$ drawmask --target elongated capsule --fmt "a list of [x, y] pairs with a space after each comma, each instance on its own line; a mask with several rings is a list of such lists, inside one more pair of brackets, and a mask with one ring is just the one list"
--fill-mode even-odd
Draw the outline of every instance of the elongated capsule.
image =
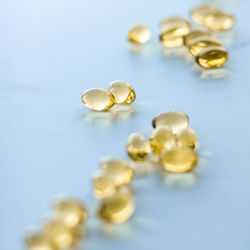
[[105, 90], [101, 89], [90, 89], [86, 91], [85, 91], [82, 96], [82, 100], [85, 105], [91, 109], [97, 111], [103, 111], [107, 110], [112, 107], [115, 103], [115, 99], [113, 95], [109, 92]]
[[26, 245], [28, 250], [57, 250], [56, 246], [54, 245], [52, 241], [51, 241], [49, 236], [43, 232], [35, 232], [37, 233], [30, 234], [26, 236], [25, 241]]
[[196, 62], [202, 67], [206, 69], [222, 67], [222, 66], [226, 61], [228, 59], [228, 55], [227, 51], [224, 48], [220, 47], [209, 47], [201, 50], [201, 51], [196, 57]]
[[222, 43], [215, 39], [210, 37], [201, 37], [196, 39], [189, 45], [188, 49], [190, 53], [194, 56], [197, 56], [202, 50], [202, 49], [210, 47], [222, 47]]
[[198, 30], [193, 30], [188, 33], [188, 34], [184, 36], [184, 45], [188, 47], [189, 46], [193, 43], [193, 41], [201, 37], [212, 37], [211, 33], [207, 32], [209, 31], [200, 30], [196, 29]]
[[144, 44], [148, 42], [151, 36], [151, 34], [147, 26], [143, 24], [141, 24], [134, 26], [128, 33], [128, 39], [132, 44], [136, 45], [140, 45]]
[[162, 166], [166, 171], [175, 173], [179, 173], [191, 171], [195, 166], [198, 160], [197, 154], [193, 151], [187, 149], [177, 148], [175, 149], [169, 150], [165, 150], [160, 153], [160, 162]]

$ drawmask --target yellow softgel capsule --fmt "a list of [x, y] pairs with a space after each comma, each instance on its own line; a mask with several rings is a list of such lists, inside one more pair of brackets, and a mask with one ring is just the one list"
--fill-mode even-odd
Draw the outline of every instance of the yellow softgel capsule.
[[202, 49], [210, 47], [222, 47], [222, 43], [215, 39], [216, 38], [205, 37], [202, 37], [195, 39], [188, 48], [189, 52], [194, 56], [197, 56], [202, 50]]
[[175, 133], [187, 128], [189, 125], [189, 118], [184, 112], [178, 111], [171, 111], [169, 112], [161, 113], [161, 114], [154, 118], [152, 122], [153, 128], [155, 128], [161, 125], [167, 127]]
[[201, 5], [197, 7], [196, 7], [191, 10], [191, 17], [193, 20], [194, 21], [199, 24], [203, 24], [204, 17], [208, 16], [210, 14], [219, 12], [219, 10], [216, 6], [210, 5]]
[[226, 31], [232, 28], [235, 22], [235, 21], [234, 17], [230, 14], [224, 13], [225, 12], [216, 11], [218, 12], [211, 13], [203, 18], [203, 25], [212, 30], [218, 32], [222, 31]]
[[227, 51], [223, 48], [221, 47], [209, 47], [201, 50], [201, 51], [196, 57], [196, 62], [202, 67], [206, 69], [213, 68], [222, 67], [222, 66], [226, 61], [228, 59], [228, 55]]
[[86, 91], [85, 91], [82, 96], [82, 100], [85, 105], [91, 109], [97, 111], [102, 111], [107, 110], [112, 107], [115, 103], [115, 99], [113, 95], [109, 92], [105, 90], [101, 89], [90, 89]]
[[113, 179], [106, 173], [102, 171], [99, 171], [94, 174], [94, 175], [92, 183], [95, 196], [99, 199], [103, 199], [111, 196], [116, 192], [116, 188], [117, 188]]
[[177, 137], [177, 145], [181, 148], [188, 148], [192, 150], [196, 150], [198, 146], [198, 141], [197, 136], [195, 132], [192, 128], [188, 128], [184, 130], [180, 132], [180, 133]]
[[172, 149], [176, 144], [176, 140], [175, 136], [171, 130], [168, 127], [164, 126], [158, 126], [158, 127], [154, 129], [151, 135], [150, 141], [150, 145], [152, 150], [155, 154], [159, 154], [163, 149]]
[[148, 42], [151, 36], [151, 34], [147, 26], [143, 24], [141, 24], [134, 26], [128, 33], [128, 39], [132, 44], [136, 45], [140, 45], [144, 44]]
[[131, 159], [135, 161], [143, 161], [147, 159], [149, 154], [151, 151], [150, 144], [146, 137], [143, 134], [139, 133], [133, 133], [128, 137], [126, 145], [127, 152]]
[[57, 219], [53, 219], [51, 220], [46, 222], [44, 226], [44, 230], [45, 232], [49, 237], [54, 246], [60, 249], [69, 248], [73, 246], [77, 243], [78, 237], [77, 232], [71, 228], [66, 225], [63, 221]]
[[132, 192], [128, 187], [124, 186], [119, 189], [112, 197], [105, 199], [101, 201], [97, 210], [98, 215], [104, 222], [109, 223], [119, 224], [124, 222], [128, 220], [132, 215], [134, 211], [134, 199], [132, 193]]
[[188, 172], [194, 168], [196, 164], [198, 159], [197, 154], [193, 151], [186, 149], [181, 149], [178, 148], [170, 150], [165, 150], [160, 153], [160, 162], [162, 166], [166, 171], [176, 173]]
[[118, 80], [110, 83], [108, 89], [109, 92], [112, 93], [115, 98], [115, 102], [121, 104], [129, 104], [133, 102], [135, 100], [136, 96], [134, 88], [129, 84], [128, 83], [123, 81]]
[[57, 250], [57, 249], [48, 236], [48, 235], [43, 232], [39, 232], [31, 234], [30, 234], [25, 238], [25, 242], [28, 250]]
[[75, 228], [81, 225], [86, 221], [87, 217], [87, 210], [83, 203], [75, 199], [71, 198], [64, 198], [66, 199], [62, 199], [55, 202], [54, 207], [55, 214], [58, 219], [64, 222], [67, 226], [71, 228]]
[[211, 33], [210, 33], [207, 31], [196, 29], [198, 30], [193, 30], [188, 33], [188, 34], [184, 36], [184, 45], [188, 47], [189, 46], [193, 43], [193, 41], [197, 39], [197, 38], [206, 37], [211, 37]]
[[176, 17], [171, 17], [173, 18], [169, 18], [162, 21], [160, 25], [161, 26], [161, 30], [164, 32], [170, 29], [177, 28], [178, 28], [177, 32], [179, 32], [179, 35], [183, 35], [184, 33], [188, 33], [190, 30], [191, 25], [190, 24], [188, 21], [182, 18]]
[[100, 164], [101, 168], [104, 172], [110, 176], [114, 182], [116, 187], [123, 186], [121, 185], [126, 185], [130, 184], [133, 179], [134, 175], [134, 172], [129, 163], [123, 160], [115, 158], [109, 157], [107, 157], [103, 159]]

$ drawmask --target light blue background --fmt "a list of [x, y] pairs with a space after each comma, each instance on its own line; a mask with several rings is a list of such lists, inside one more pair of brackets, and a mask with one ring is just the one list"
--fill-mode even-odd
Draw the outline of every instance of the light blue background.
[[[227, 76], [217, 79], [204, 79], [199, 71], [181, 57], [163, 56], [161, 47], [158, 42], [159, 23], [162, 18], [174, 15], [188, 18], [188, 11], [203, 1], [159, 0], [150, 1], [140, 0], [115, 1], [107, 0], [0, 0], [0, 108], [1, 112], [0, 133], [0, 250], [18, 250], [23, 248], [22, 239], [25, 228], [30, 225], [39, 225], [44, 217], [51, 209], [52, 198], [58, 193], [69, 193], [86, 201], [92, 211], [94, 207], [90, 182], [92, 174], [97, 168], [99, 160], [104, 156], [111, 155], [125, 158], [125, 140], [131, 132], [142, 132], [149, 136], [152, 130], [151, 120], [158, 113], [171, 110], [182, 110], [189, 115], [192, 127], [196, 130], [200, 140], [200, 169], [196, 184], [189, 188], [176, 188], [170, 185], [166, 186], [159, 176], [146, 177], [135, 182], [136, 202], [136, 211], [133, 219], [122, 227], [117, 228], [117, 235], [112, 238], [101, 236], [96, 223], [89, 222], [89, 236], [83, 244], [83, 249], [128, 249], [209, 250], [213, 249], [246, 250], [250, 248], [250, 180], [249, 148], [250, 112], [250, 88], [249, 65], [250, 51], [249, 14], [250, 2], [231, 0], [217, 1], [220, 7], [233, 13], [237, 21], [235, 28], [223, 38], [230, 57], [226, 65]], [[138, 97], [133, 106], [137, 112], [127, 119], [118, 118], [112, 121], [103, 116], [100, 124], [81, 102], [81, 95], [84, 90], [93, 87], [105, 88], [110, 81], [117, 79], [126, 80], [134, 86]], [[140, 22], [148, 24], [153, 34], [152, 42], [135, 54], [126, 41], [126, 31], [134, 24]]]

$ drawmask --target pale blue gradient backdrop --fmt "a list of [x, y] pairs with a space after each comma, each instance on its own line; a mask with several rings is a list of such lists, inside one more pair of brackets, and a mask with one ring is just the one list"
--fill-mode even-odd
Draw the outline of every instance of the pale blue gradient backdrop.
[[[106, 0], [0, 0], [0, 108], [1, 112], [0, 133], [0, 233], [0, 250], [23, 250], [22, 238], [25, 228], [30, 225], [41, 223], [43, 216], [50, 211], [52, 198], [58, 193], [67, 193], [82, 198], [94, 209], [90, 180], [93, 172], [98, 166], [99, 159], [107, 155], [112, 155], [126, 158], [124, 147], [127, 136], [132, 132], [139, 131], [149, 135], [152, 129], [150, 120], [159, 112], [171, 110], [183, 110], [190, 116], [192, 127], [196, 130], [200, 140], [200, 172], [196, 184], [192, 188], [180, 189], [165, 186], [159, 177], [148, 177], [135, 182], [137, 208], [134, 218], [128, 223], [117, 230], [119, 237], [105, 238], [98, 233], [96, 227], [92, 225], [88, 238], [83, 245], [83, 249], [94, 250], [98, 249], [188, 250], [235, 249], [246, 250], [250, 249], [250, 180], [249, 148], [250, 132], [250, 87], [249, 66], [250, 50], [249, 15], [250, 1], [223, 0], [215, 2], [224, 9], [234, 13], [237, 20], [237, 25], [225, 40], [232, 39], [225, 44], [230, 56], [226, 66], [228, 75], [219, 79], [202, 79], [198, 70], [182, 58], [176, 57], [164, 57], [157, 38], [159, 31], [159, 22], [162, 18], [173, 15], [188, 17], [188, 10], [203, 1], [139, 0], [116, 1]], [[137, 112], [127, 120], [119, 118], [109, 123], [103, 117], [102, 124], [97, 124], [94, 117], [81, 103], [81, 93], [91, 87], [105, 88], [110, 81], [116, 79], [126, 80], [134, 86], [138, 97], [133, 106]], [[130, 26], [139, 22], [147, 23], [154, 35], [151, 43], [139, 53], [133, 53], [126, 41], [126, 33]]]

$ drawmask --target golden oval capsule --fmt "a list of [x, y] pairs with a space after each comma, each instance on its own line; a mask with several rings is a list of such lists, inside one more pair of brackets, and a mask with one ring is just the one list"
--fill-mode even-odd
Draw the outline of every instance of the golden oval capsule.
[[115, 103], [115, 99], [113, 95], [109, 92], [105, 90], [101, 89], [90, 89], [86, 91], [85, 91], [82, 96], [82, 100], [85, 105], [91, 109], [97, 111], [103, 111], [108, 109], [112, 107]]
[[161, 30], [164, 32], [171, 29], [175, 28], [179, 28], [177, 29], [176, 30], [176, 34], [174, 35], [180, 35], [187, 34], [190, 30], [191, 25], [190, 24], [188, 21], [182, 18], [177, 17], [174, 17], [166, 19], [161, 22]]
[[192, 150], [196, 150], [198, 146], [198, 141], [197, 136], [194, 130], [190, 128], [188, 128], [184, 130], [180, 132], [180, 133], [177, 137], [177, 145], [181, 148], [187, 148]]
[[135, 92], [132, 86], [130, 85], [126, 82], [117, 80], [110, 83], [108, 89], [109, 92], [112, 93], [115, 98], [115, 102], [121, 104], [129, 104], [133, 102], [135, 100], [136, 96]]
[[201, 51], [202, 49], [210, 47], [222, 47], [222, 46], [221, 42], [218, 41], [213, 38], [205, 37], [200, 37], [193, 41], [193, 43], [188, 47], [189, 51], [193, 56], [197, 56]]
[[193, 30], [188, 33], [188, 34], [184, 36], [184, 45], [188, 47], [189, 46], [193, 43], [193, 41], [201, 37], [211, 37], [211, 35], [208, 31], [200, 30]]
[[25, 240], [26, 245], [28, 250], [55, 250], [57, 249], [53, 244], [48, 235], [43, 232], [39, 232], [37, 233], [31, 234], [26, 237]]
[[136, 45], [140, 45], [144, 44], [148, 42], [151, 36], [151, 34], [147, 26], [143, 24], [139, 24], [132, 28], [128, 33], [128, 39], [132, 44]]
[[210, 14], [213, 13], [219, 12], [219, 10], [216, 6], [210, 5], [201, 5], [197, 7], [192, 9], [191, 12], [191, 17], [193, 20], [194, 21], [199, 24], [203, 24], [204, 17], [205, 17]]
[[211, 13], [203, 18], [203, 25], [204, 25], [210, 29], [217, 32], [224, 31], [226, 31], [232, 28], [235, 22], [235, 21], [234, 17], [230, 14], [224, 13], [225, 12], [216, 11], [218, 12]]
[[114, 182], [116, 187], [123, 186], [121, 185], [126, 185], [130, 184], [134, 176], [134, 172], [129, 163], [123, 160], [110, 157], [107, 157], [102, 160], [100, 164], [101, 165], [101, 169], [111, 177], [109, 178], [112, 178]]
[[182, 130], [187, 128], [189, 125], [189, 118], [184, 112], [178, 111], [171, 111], [169, 112], [161, 113], [161, 114], [154, 118], [152, 122], [153, 128], [155, 128], [161, 125], [165, 126], [172, 130], [174, 134]]
[[119, 224], [124, 222], [128, 220], [132, 215], [134, 211], [134, 201], [132, 193], [130, 189], [125, 186], [119, 189], [112, 197], [102, 200], [98, 208], [97, 212], [99, 217], [104, 221], [110, 223]]
[[75, 199], [71, 198], [65, 198], [67, 199], [58, 200], [54, 205], [54, 209], [56, 217], [60, 220], [64, 222], [67, 226], [71, 228], [75, 228], [81, 225], [86, 221], [87, 217], [87, 210], [83, 203]]
[[76, 231], [72, 230], [73, 229], [69, 227], [62, 221], [57, 219], [53, 219], [45, 223], [44, 228], [45, 233], [47, 234], [55, 247], [59, 248], [60, 249], [68, 248], [73, 246], [76, 244], [78, 237], [77, 239]]
[[151, 151], [150, 144], [146, 137], [143, 134], [139, 133], [133, 133], [128, 137], [126, 145], [127, 152], [131, 159], [135, 161], [143, 161], [147, 159], [148, 157], [148, 155]]
[[159, 154], [163, 149], [172, 149], [176, 144], [176, 140], [175, 136], [171, 130], [168, 127], [164, 126], [158, 126], [158, 127], [154, 129], [151, 135], [150, 141], [150, 145], [152, 150], [155, 154]]
[[163, 168], [168, 171], [170, 172], [177, 173], [187, 172], [193, 169], [198, 159], [197, 154], [193, 151], [185, 149], [181, 149], [178, 148], [170, 150], [165, 150], [160, 153], [160, 162]]
[[178, 36], [174, 35], [174, 30], [168, 30], [161, 34], [159, 38], [163, 46], [167, 48], [174, 48], [183, 46], [183, 36]]
[[113, 178], [112, 178], [106, 173], [102, 171], [99, 171], [94, 175], [93, 180], [93, 187], [96, 198], [101, 199], [107, 198], [113, 195], [116, 191], [116, 186]]
[[206, 69], [220, 67], [225, 63], [228, 58], [228, 54], [226, 50], [224, 48], [220, 47], [209, 47], [201, 50], [201, 51], [196, 57], [196, 62], [202, 67]]

